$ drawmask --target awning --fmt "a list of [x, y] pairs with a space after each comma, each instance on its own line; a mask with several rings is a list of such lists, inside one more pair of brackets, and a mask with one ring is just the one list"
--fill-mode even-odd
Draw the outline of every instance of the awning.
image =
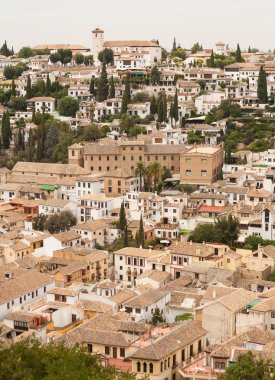
[[42, 185], [38, 187], [42, 190], [53, 191], [57, 189], [57, 186], [55, 185]]
[[262, 302], [261, 300], [257, 299], [258, 300], [254, 300], [249, 303], [248, 302], [247, 308], [251, 309], [253, 307]]

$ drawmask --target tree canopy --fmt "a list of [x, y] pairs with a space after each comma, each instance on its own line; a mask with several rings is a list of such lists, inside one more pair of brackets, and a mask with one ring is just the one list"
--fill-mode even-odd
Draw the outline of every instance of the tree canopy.
[[89, 353], [83, 348], [78, 347], [68, 348], [62, 345], [55, 345], [51, 344], [45, 345], [41, 345], [39, 341], [29, 339], [14, 344], [6, 348], [0, 349], [0, 380], [12, 379], [17, 380], [29, 380], [33, 379], [40, 380], [67, 380], [71, 379], [78, 380], [121, 380], [132, 379], [136, 378], [133, 374], [117, 372], [114, 368], [108, 367], [106, 368], [101, 365], [98, 356]]
[[236, 363], [232, 364], [231, 366], [226, 369], [225, 373], [219, 376], [217, 380], [235, 380], [239, 379], [248, 380], [264, 380], [271, 379], [269, 371], [268, 361], [261, 359], [256, 359], [252, 352], [250, 351], [245, 354], [239, 356]]
[[75, 117], [75, 115], [79, 108], [79, 101], [76, 99], [69, 96], [66, 96], [59, 100], [57, 109], [60, 114], [61, 115], [69, 117]]
[[49, 216], [46, 221], [44, 227], [44, 229], [49, 231], [52, 234], [66, 231], [76, 224], [77, 220], [75, 216], [73, 215], [71, 211], [66, 210], [59, 213], [56, 213]]

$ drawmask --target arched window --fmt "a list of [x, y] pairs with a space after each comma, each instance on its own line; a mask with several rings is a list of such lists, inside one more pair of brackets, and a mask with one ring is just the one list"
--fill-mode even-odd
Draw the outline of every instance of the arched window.
[[163, 370], [163, 362], [161, 362], [160, 371], [161, 373]]
[[153, 371], [153, 363], [150, 363], [149, 366], [149, 371], [152, 375]]
[[138, 360], [137, 365], [137, 372], [141, 372], [141, 364]]
[[143, 364], [143, 372], [146, 373], [147, 373], [147, 364], [145, 361]]

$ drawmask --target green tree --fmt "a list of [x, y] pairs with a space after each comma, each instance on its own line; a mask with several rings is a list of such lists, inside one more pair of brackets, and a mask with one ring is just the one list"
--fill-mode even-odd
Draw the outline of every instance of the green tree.
[[155, 96], [153, 95], [150, 102], [150, 113], [151, 115], [155, 115], [157, 112], [157, 102]]
[[264, 240], [261, 236], [251, 235], [247, 237], [246, 238], [244, 242], [245, 244], [245, 248], [250, 249], [254, 251], [258, 248], [259, 244], [260, 245], [262, 246], [266, 244], [264, 244]]
[[26, 99], [30, 99], [32, 96], [32, 87], [30, 75], [28, 74], [27, 78], [26, 93]]
[[210, 242], [216, 242], [215, 231], [215, 226], [212, 224], [199, 224], [192, 233], [188, 240], [191, 241], [193, 241], [197, 243]]
[[266, 73], [262, 65], [259, 72], [259, 73], [257, 85], [257, 94], [259, 101], [259, 103], [266, 103], [268, 102], [268, 98], [267, 85]]
[[109, 98], [115, 98], [115, 90], [114, 79], [112, 75], [109, 81]]
[[84, 62], [84, 58], [83, 54], [79, 53], [74, 56], [74, 60], [77, 65], [82, 65]]
[[139, 231], [137, 231], [135, 237], [135, 245], [138, 249], [140, 246], [139, 235]]
[[52, 160], [53, 157], [52, 156], [56, 145], [58, 144], [60, 136], [60, 131], [58, 125], [55, 121], [53, 121], [50, 126], [48, 130], [45, 142], [45, 157], [51, 160]]
[[126, 220], [126, 215], [124, 203], [123, 201], [121, 204], [119, 216], [119, 225], [120, 229], [124, 231], [126, 226], [127, 221]]
[[126, 222], [124, 232], [124, 247], [128, 247], [129, 243], [128, 238], [128, 231], [127, 220]]
[[191, 48], [191, 53], [194, 54], [198, 52], [199, 51], [203, 50], [202, 44], [201, 46], [197, 41]]
[[45, 123], [41, 124], [37, 130], [37, 144], [36, 157], [36, 161], [39, 162], [43, 160], [44, 159], [45, 147], [45, 143], [46, 135], [45, 126], [44, 124]]
[[175, 121], [177, 123], [179, 119], [178, 102], [178, 97], [177, 88], [176, 90], [173, 103], [173, 118]]
[[237, 45], [237, 49], [236, 51], [235, 58], [236, 62], [243, 62], [243, 60], [240, 47], [238, 43]]
[[157, 121], [161, 123], [165, 120], [163, 118], [164, 112], [164, 108], [163, 95], [161, 92], [158, 97], [157, 106]]
[[28, 141], [27, 145], [28, 161], [31, 162], [34, 160], [35, 152], [35, 143], [32, 129], [30, 127]]
[[100, 78], [98, 82], [97, 93], [97, 101], [100, 102], [101, 102], [107, 99], [108, 97], [109, 90], [109, 86], [106, 68], [106, 65], [105, 62], [102, 66], [101, 74]]
[[51, 82], [49, 77], [49, 73], [47, 73], [46, 83], [45, 90], [45, 96], [47, 96], [47, 97], [51, 95]]
[[156, 326], [159, 323], [163, 322], [163, 320], [162, 316], [160, 312], [160, 309], [157, 307], [154, 311], [153, 315], [152, 316], [151, 323]]
[[53, 52], [50, 56], [50, 59], [51, 63], [55, 64], [59, 62], [61, 62], [61, 60], [62, 58], [60, 53], [56, 52], [54, 54]]
[[24, 46], [26, 47], [22, 47], [19, 52], [18, 55], [21, 58], [26, 58], [24, 59], [31, 57], [35, 55], [35, 52], [28, 46]]
[[185, 321], [188, 320], [192, 319], [193, 317], [192, 313], [185, 313], [183, 314], [177, 315], [175, 318], [175, 322]]
[[172, 51], [173, 51], [177, 49], [176, 39], [175, 36], [173, 42]]
[[90, 83], [89, 90], [90, 94], [94, 95], [94, 96], [96, 95], [95, 84], [95, 79], [93, 78], [91, 78]]
[[3, 55], [7, 57], [13, 55], [13, 49], [10, 49], [8, 48], [6, 40], [5, 40], [1, 48], [0, 49], [0, 55]]
[[83, 139], [86, 141], [94, 141], [100, 137], [100, 130], [98, 126], [94, 124], [86, 127], [85, 128], [83, 135]]
[[233, 246], [235, 241], [238, 239], [239, 233], [239, 220], [230, 214], [228, 217], [224, 217], [218, 218], [215, 222], [215, 231], [216, 241], [225, 244], [229, 244], [227, 245]]
[[176, 50], [173, 50], [171, 54], [172, 58], [178, 58], [182, 60], [185, 60], [187, 56], [186, 52], [185, 50], [181, 48], [177, 48]]
[[11, 94], [11, 95], [15, 97], [16, 95], [16, 89], [14, 79], [13, 77], [12, 79]]
[[128, 72], [125, 83], [125, 87], [122, 99], [121, 114], [121, 115], [126, 114], [127, 114], [127, 109], [128, 105], [131, 101], [131, 90], [130, 83], [129, 74]]
[[9, 149], [10, 147], [10, 142], [12, 137], [12, 133], [10, 123], [9, 111], [5, 112], [4, 112], [2, 120], [2, 126], [1, 130], [2, 134], [2, 138], [3, 148], [5, 149]]
[[70, 117], [75, 117], [77, 110], [78, 112], [79, 106], [79, 100], [71, 97], [69, 96], [67, 96], [59, 100], [57, 109], [60, 114], [60, 115]]
[[141, 192], [143, 187], [142, 185], [147, 172], [144, 163], [142, 161], [138, 161], [135, 168], [135, 176], [139, 177], [139, 186]]
[[84, 58], [84, 64], [85, 66], [89, 66], [93, 65], [94, 61], [93, 55], [85, 55]]
[[47, 219], [46, 215], [42, 214], [39, 214], [33, 221], [33, 229], [36, 230], [40, 231], [44, 231], [45, 227], [45, 224]]
[[239, 355], [237, 361], [225, 370], [225, 373], [220, 375], [218, 378], [220, 380], [235, 380], [239, 379], [248, 380], [264, 380], [271, 379], [269, 368], [268, 361], [261, 359], [256, 359], [252, 352], [250, 351], [245, 354]]
[[155, 161], [148, 166], [147, 171], [147, 175], [149, 179], [149, 180], [153, 182], [154, 187], [155, 189], [157, 185], [161, 179], [163, 171], [163, 169], [161, 165], [158, 161]]
[[106, 48], [99, 52], [98, 57], [99, 61], [103, 63], [108, 64], [113, 63], [114, 58], [113, 57], [113, 50], [109, 48]]
[[143, 247], [144, 247], [145, 241], [145, 235], [144, 231], [143, 218], [141, 214], [140, 218], [139, 233], [139, 244]]
[[150, 77], [150, 81], [152, 85], [158, 85], [160, 80], [160, 74], [161, 74], [159, 70], [158, 69], [157, 65], [154, 65], [152, 69], [151, 68]]
[[215, 68], [215, 62], [214, 53], [212, 49], [211, 54], [208, 64], [209, 67]]
[[33, 379], [40, 380], [65, 380], [69, 379], [80, 380], [134, 380], [135, 376], [126, 372], [117, 372], [114, 368], [102, 366], [100, 359], [97, 355], [88, 353], [86, 349], [79, 346], [68, 348], [61, 344], [41, 344], [40, 341], [32, 339], [22, 340], [14, 344], [3, 346], [0, 351], [0, 380], [12, 379], [29, 380]]
[[72, 213], [72, 212], [67, 210], [59, 213], [56, 213], [49, 216], [45, 224], [45, 230], [50, 231], [48, 232], [52, 234], [57, 233], [64, 232], [68, 230], [77, 223], [77, 219], [76, 218]]

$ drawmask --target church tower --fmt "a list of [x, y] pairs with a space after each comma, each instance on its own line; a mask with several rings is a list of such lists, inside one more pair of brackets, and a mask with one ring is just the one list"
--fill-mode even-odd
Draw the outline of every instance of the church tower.
[[97, 66], [100, 65], [100, 61], [98, 59], [98, 54], [102, 49], [103, 51], [104, 39], [104, 31], [99, 28], [97, 28], [92, 31], [92, 52], [94, 60], [94, 64]]

